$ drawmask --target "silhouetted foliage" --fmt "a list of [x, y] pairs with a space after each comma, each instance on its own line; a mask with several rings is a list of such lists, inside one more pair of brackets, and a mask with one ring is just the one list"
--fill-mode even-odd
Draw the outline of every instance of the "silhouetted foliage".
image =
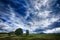
[[8, 36], [11, 36], [10, 32], [9, 31]]
[[22, 35], [23, 35], [23, 30], [21, 28], [17, 28], [19, 29], [16, 29], [15, 33], [17, 36]]
[[29, 30], [26, 30], [26, 36], [30, 35], [29, 34]]
[[12, 31], [8, 33], [9, 36], [14, 35], [14, 33], [16, 32]]

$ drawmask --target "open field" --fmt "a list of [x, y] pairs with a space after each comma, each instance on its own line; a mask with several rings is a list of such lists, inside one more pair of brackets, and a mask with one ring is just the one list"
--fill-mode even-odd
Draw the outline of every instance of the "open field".
[[0, 34], [0, 40], [60, 40], [60, 34], [31, 34], [27, 36], [23, 35], [24, 36], [18, 36], [14, 35], [8, 36], [8, 34]]

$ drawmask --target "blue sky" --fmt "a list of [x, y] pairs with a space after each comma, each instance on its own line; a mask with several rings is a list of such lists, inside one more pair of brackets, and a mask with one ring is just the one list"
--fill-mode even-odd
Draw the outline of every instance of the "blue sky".
[[0, 0], [0, 32], [7, 32], [14, 31], [18, 28], [22, 28], [25, 33], [25, 29], [26, 31], [28, 29], [30, 33], [60, 33], [60, 1], [58, 0]]

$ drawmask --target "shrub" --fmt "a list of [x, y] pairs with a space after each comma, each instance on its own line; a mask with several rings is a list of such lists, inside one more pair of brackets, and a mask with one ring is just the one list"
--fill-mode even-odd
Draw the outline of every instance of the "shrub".
[[9, 34], [8, 32], [8, 36], [11, 36], [10, 32]]
[[12, 31], [8, 33], [9, 36], [14, 35], [14, 33], [16, 32]]

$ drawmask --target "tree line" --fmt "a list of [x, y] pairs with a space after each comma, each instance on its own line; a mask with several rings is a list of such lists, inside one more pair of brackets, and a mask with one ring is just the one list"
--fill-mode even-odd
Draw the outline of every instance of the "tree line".
[[[22, 36], [23, 34], [23, 29], [21, 28], [19, 28], [15, 30], [14, 34], [17, 36]], [[29, 30], [26, 30], [26, 33], [25, 33], [27, 37], [29, 34]], [[14, 32], [12, 32], [8, 33], [9, 37], [11, 34], [12, 33]]]

